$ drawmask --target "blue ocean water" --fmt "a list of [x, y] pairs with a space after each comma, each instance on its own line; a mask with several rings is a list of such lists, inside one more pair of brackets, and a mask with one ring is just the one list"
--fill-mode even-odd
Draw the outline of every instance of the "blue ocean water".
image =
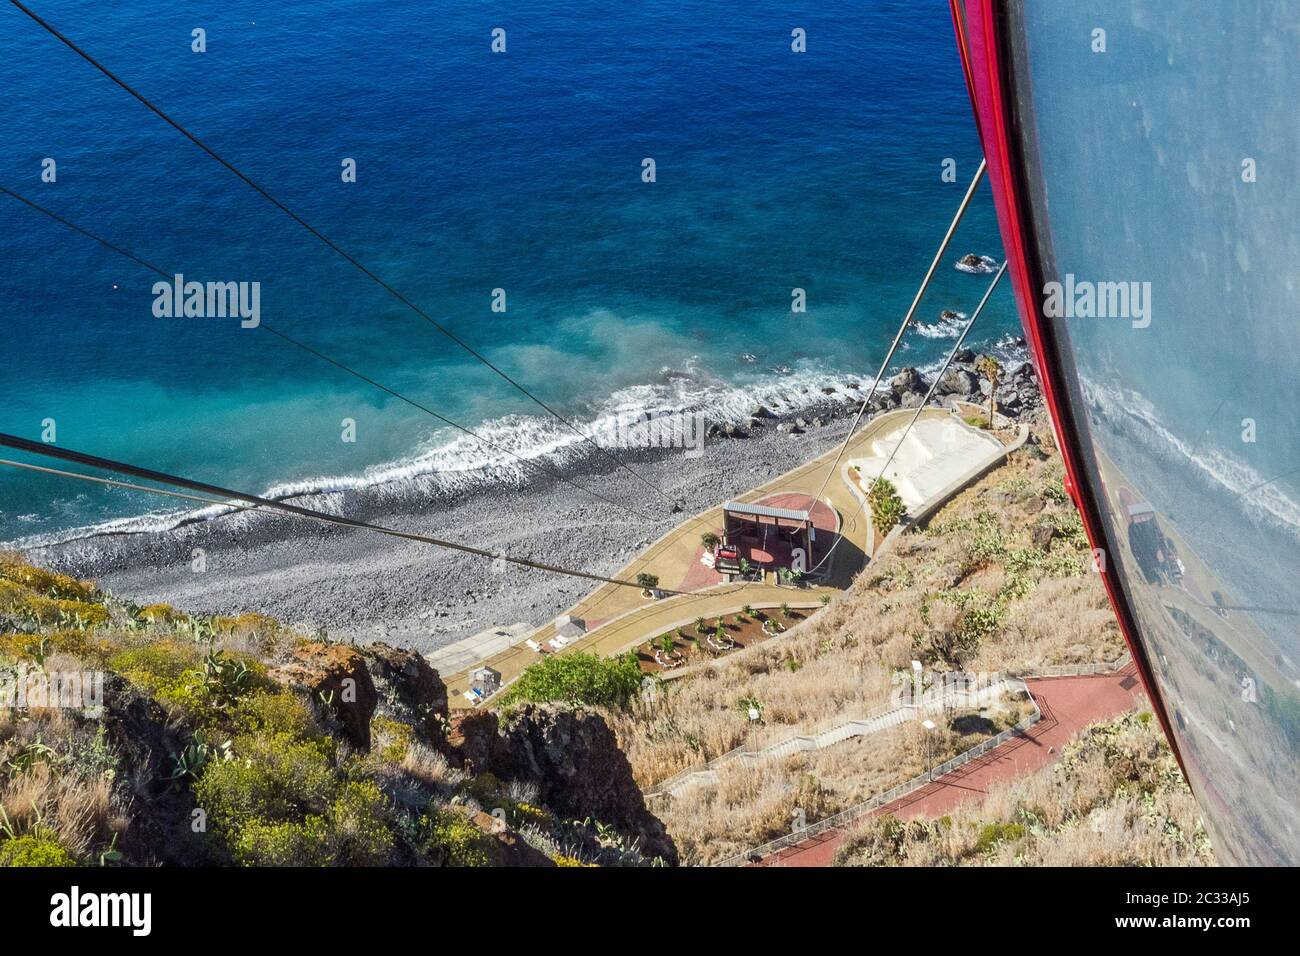
[[[755, 395], [874, 372], [980, 156], [945, 5], [882, 0], [820, 11], [768, 0], [738, 4], [680, 0], [614, 6], [573, 0], [421, 3], [338, 0], [166, 4], [39, 0], [37, 11], [454, 332], [570, 417], [588, 423], [632, 403], [691, 404], [733, 415]], [[483, 449], [429, 417], [260, 331], [227, 319], [161, 319], [152, 314], [154, 275], [0, 195], [0, 295], [4, 296], [0, 429], [37, 439], [52, 418], [60, 445], [256, 491], [335, 486], [470, 469], [485, 462]], [[260, 281], [262, 319], [379, 381], [529, 455], [570, 441], [538, 408], [397, 302], [18, 11], [0, 9], [0, 182], [187, 279]], [[0, 541], [23, 540], [159, 510], [156, 499], [0, 469]], [[919, 318], [932, 325], [942, 308], [973, 309], [985, 282], [943, 265]], [[990, 198], [984, 186], [949, 252], [1002, 255]], [[1019, 334], [1010, 293], [1000, 288], [973, 339], [979, 345]], [[932, 365], [952, 343], [939, 326], [909, 337], [903, 363]], [[807, 314], [791, 313], [792, 288], [807, 290]], [[57, 183], [40, 182], [42, 158], [57, 160]], [[357, 182], [340, 181], [342, 158], [356, 158]], [[791, 30], [807, 31], [807, 53], [791, 52]], [[342, 419], [356, 420], [357, 442], [340, 441]], [[191, 52], [191, 30], [206, 30], [207, 52]], [[491, 53], [493, 28], [506, 30], [506, 53]], [[957, 183], [941, 180], [943, 159], [957, 161]], [[643, 158], [656, 160], [656, 182], [641, 182]], [[490, 310], [495, 288], [506, 290], [507, 312]]]

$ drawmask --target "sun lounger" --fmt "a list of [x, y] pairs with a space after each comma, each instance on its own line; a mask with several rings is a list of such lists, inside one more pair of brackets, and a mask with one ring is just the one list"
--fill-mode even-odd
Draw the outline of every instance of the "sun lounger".
[[545, 653], [543, 647], [536, 641], [529, 639], [524, 642], [530, 649], [538, 653]]

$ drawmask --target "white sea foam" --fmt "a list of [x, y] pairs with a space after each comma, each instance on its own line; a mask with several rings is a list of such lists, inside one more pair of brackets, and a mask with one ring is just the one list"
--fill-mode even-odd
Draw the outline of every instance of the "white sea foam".
[[998, 262], [989, 256], [979, 256], [979, 264], [968, 264], [960, 260], [954, 263], [954, 268], [959, 271], [971, 274], [986, 274], [995, 272], [999, 266]]
[[[473, 429], [496, 448], [451, 428], [439, 429], [408, 456], [349, 475], [327, 475], [277, 483], [262, 490], [259, 496], [277, 500], [313, 496], [312, 508], [340, 513], [345, 492], [364, 492], [379, 500], [427, 499], [494, 485], [519, 487], [543, 474], [523, 462], [535, 462], [554, 472], [596, 458], [600, 453], [565, 425], [548, 417], [512, 415], [486, 421]], [[782, 415], [796, 415], [826, 401], [864, 400], [875, 372], [849, 375], [810, 368], [783, 368], [739, 382], [726, 382], [704, 372], [693, 363], [682, 369], [662, 369], [657, 381], [622, 388], [609, 395], [581, 419], [570, 419], [599, 445], [604, 436], [639, 434], [628, 422], [647, 415], [653, 419], [676, 414], [703, 412], [709, 423], [745, 424], [756, 406], [763, 405]], [[223, 505], [191, 509], [166, 509], [56, 532], [33, 535], [2, 545], [27, 550], [110, 534], [163, 532], [193, 522], [226, 515], [234, 530], [267, 517], [264, 513]], [[991, 348], [1014, 365], [1018, 362], [1007, 355], [1015, 340], [1007, 339]], [[934, 375], [944, 363], [943, 357], [918, 369], [925, 376]]]
[[935, 339], [954, 339], [959, 336], [964, 326], [967, 317], [965, 313], [945, 311], [935, 323], [914, 323], [913, 331], [924, 338]]
[[[313, 507], [327, 510], [342, 507], [341, 493], [363, 491], [385, 500], [454, 494], [488, 485], [520, 486], [543, 475], [525, 462], [535, 462], [552, 471], [598, 457], [601, 453], [559, 421], [545, 417], [511, 415], [484, 422], [473, 429], [496, 448], [452, 428], [439, 429], [408, 456], [349, 475], [325, 475], [278, 483], [259, 491], [261, 497], [279, 500], [313, 495]], [[871, 381], [867, 378], [796, 369], [774, 373], [739, 384], [724, 383], [691, 367], [680, 370], [663, 369], [658, 382], [625, 387], [604, 398], [585, 419], [570, 419], [599, 445], [608, 435], [636, 436], [638, 428], [627, 423], [646, 413], [655, 418], [672, 414], [703, 412], [710, 423], [744, 423], [756, 405], [765, 405], [782, 414], [794, 414], [831, 399], [864, 398], [864, 393], [849, 386]], [[236, 528], [265, 516], [226, 505], [187, 509], [167, 509], [56, 532], [26, 536], [3, 546], [32, 549], [108, 534], [163, 532], [185, 523], [226, 515]], [[826, 388], [835, 389], [835, 395], [823, 394]]]

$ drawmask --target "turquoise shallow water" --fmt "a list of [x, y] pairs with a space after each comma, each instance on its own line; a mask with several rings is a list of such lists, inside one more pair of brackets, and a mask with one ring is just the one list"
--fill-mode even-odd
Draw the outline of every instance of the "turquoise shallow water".
[[[945, 7], [881, 1], [831, 13], [807, 13], [779, 3], [646, 3], [632, 9], [571, 2], [385, 4], [370, 0], [314, 0], [289, 6], [246, 2], [202, 3], [163, 13], [138, 0], [111, 5], [47, 0], [40, 12], [469, 343], [570, 417], [587, 423], [637, 405], [705, 407], [718, 417], [740, 414], [750, 398], [865, 374], [878, 363], [980, 155]], [[258, 330], [240, 329], [234, 320], [160, 319], [151, 315], [153, 275], [7, 200], [0, 202], [0, 293], [5, 299], [0, 429], [34, 438], [54, 418], [59, 444], [251, 490], [332, 487], [482, 466], [482, 449], [447, 432], [440, 423]], [[198, 279], [260, 281], [263, 319], [415, 399], [528, 455], [554, 449], [568, 440], [530, 404], [20, 14], [0, 11], [0, 181], [167, 269]], [[157, 509], [151, 499], [0, 472], [0, 540], [29, 539]], [[940, 308], [972, 309], [984, 284], [943, 265], [902, 361], [923, 366], [939, 360], [951, 331], [934, 325]], [[1001, 253], [987, 191], [974, 205], [950, 253]], [[975, 342], [993, 343], [1017, 332], [1010, 293], [1001, 289]], [[357, 183], [340, 183], [340, 158], [357, 158]], [[58, 183], [40, 183], [41, 158], [57, 159]], [[791, 29], [807, 30], [808, 53], [790, 52]], [[807, 290], [807, 314], [790, 313], [793, 287]], [[491, 54], [490, 31], [507, 29], [507, 53]], [[190, 30], [207, 30], [208, 52], [190, 52]], [[339, 441], [343, 418], [357, 421], [357, 442]], [[957, 160], [958, 183], [941, 181], [944, 158]], [[490, 311], [494, 288], [506, 289], [508, 312]], [[643, 158], [656, 159], [657, 182], [641, 182]]]

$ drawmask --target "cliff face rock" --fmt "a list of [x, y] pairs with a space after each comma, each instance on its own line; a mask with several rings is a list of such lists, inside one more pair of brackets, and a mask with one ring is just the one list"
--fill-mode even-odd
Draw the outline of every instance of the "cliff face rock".
[[510, 762], [507, 743], [499, 736], [499, 722], [497, 714], [491, 711], [458, 711], [450, 719], [450, 731], [447, 737], [451, 760], [472, 774], [491, 772], [499, 774], [509, 769]]
[[[132, 819], [131, 826], [124, 830], [118, 848], [134, 863], [190, 866], [207, 862], [203, 841], [193, 833], [189, 824], [193, 801], [188, 789], [169, 786], [168, 779], [173, 764], [168, 755], [182, 751], [185, 737], [159, 704], [137, 691], [121, 675], [109, 673], [105, 675], [102, 717], [98, 721], [111, 748], [119, 757], [122, 771], [114, 783], [128, 792]], [[82, 717], [73, 715], [70, 719], [82, 721]]]
[[490, 814], [479, 811], [469, 814], [469, 821], [484, 834], [496, 841], [495, 851], [496, 865], [507, 867], [554, 867], [555, 863], [543, 853], [530, 845]]
[[374, 643], [359, 649], [377, 693], [377, 711], [380, 715], [411, 725], [429, 742], [439, 749], [445, 748], [443, 724], [449, 715], [447, 689], [437, 671], [417, 652], [393, 647], [383, 643]]
[[376, 709], [378, 696], [364, 657], [353, 647], [311, 642], [295, 647], [291, 661], [268, 670], [269, 678], [287, 687], [305, 690], [317, 705], [325, 707], [341, 727], [343, 735], [356, 747], [366, 749], [370, 747], [370, 721]]
[[509, 747], [514, 776], [537, 783], [542, 801], [557, 813], [574, 818], [592, 817], [637, 840], [641, 852], [648, 857], [658, 856], [674, 866], [678, 861], [676, 848], [662, 823], [649, 812], [634, 781], [631, 766], [619, 748], [614, 733], [598, 714], [526, 705], [519, 710], [503, 735]]

